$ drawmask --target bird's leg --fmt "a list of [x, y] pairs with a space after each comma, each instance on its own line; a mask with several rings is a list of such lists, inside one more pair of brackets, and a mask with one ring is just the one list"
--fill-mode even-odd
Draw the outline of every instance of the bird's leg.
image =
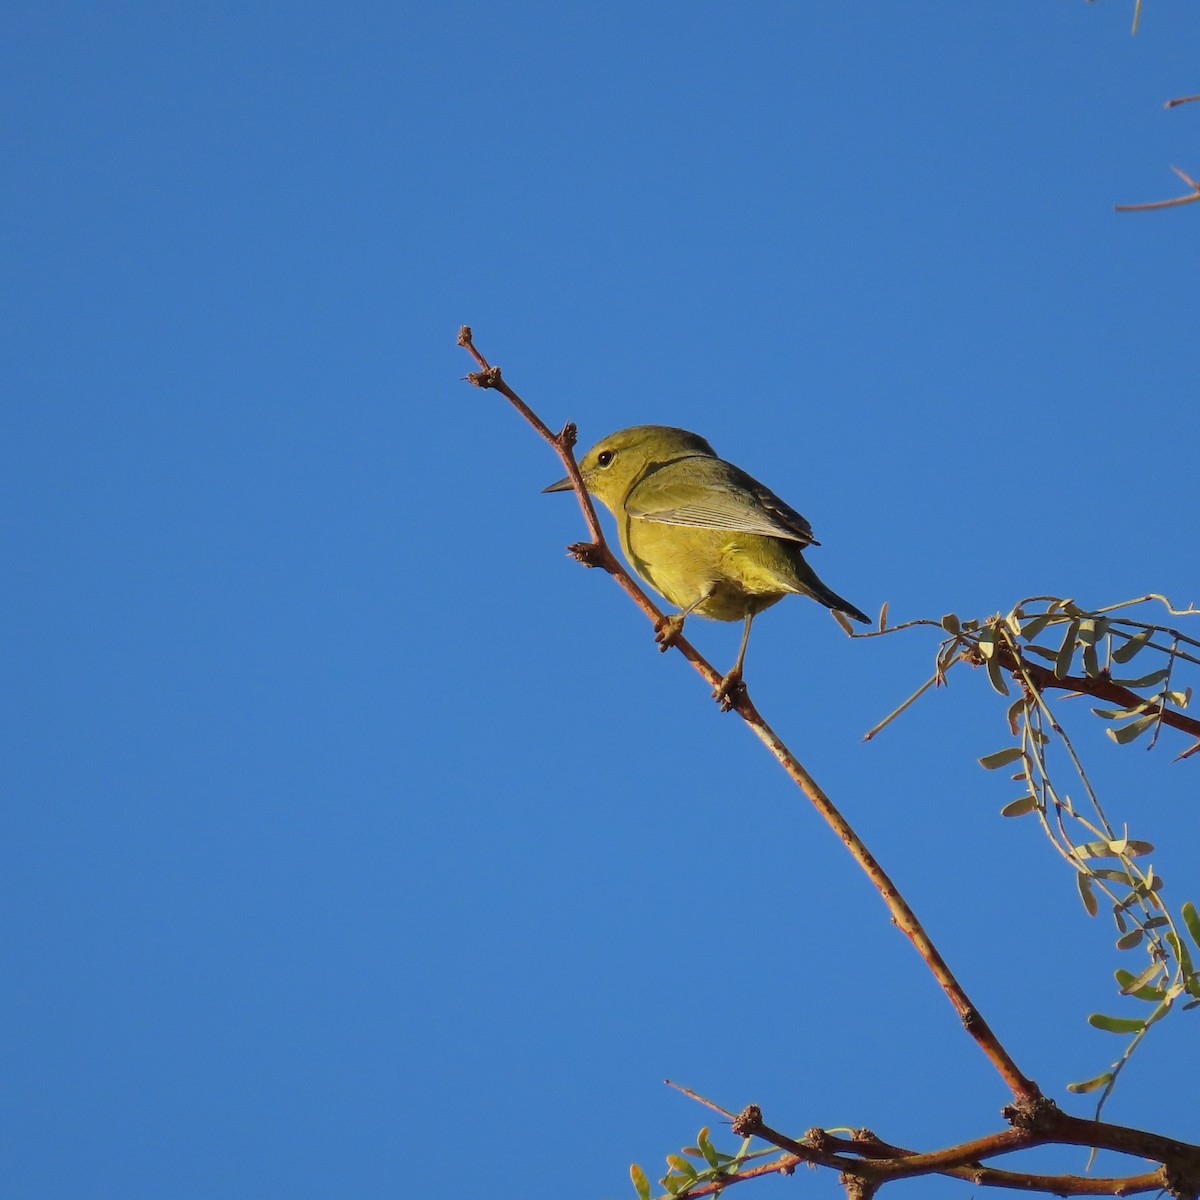
[[744, 689], [742, 674], [744, 660], [754, 612], [746, 614], [742, 638], [737, 658], [732, 668], [726, 674], [714, 690], [713, 695], [723, 711], [728, 711], [732, 706], [734, 697], [739, 689]]
[[681, 634], [686, 618], [698, 607], [711, 597], [715, 588], [711, 586], [692, 603], [677, 613], [664, 616], [655, 622], [655, 640], [663, 652], [670, 648]]

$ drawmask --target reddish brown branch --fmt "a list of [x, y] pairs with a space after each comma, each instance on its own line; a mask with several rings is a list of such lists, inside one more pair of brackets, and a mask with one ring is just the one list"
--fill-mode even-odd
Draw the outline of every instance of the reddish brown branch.
[[[805, 768], [759, 714], [743, 685], [722, 701], [737, 711], [835, 832], [880, 893], [896, 924], [918, 951], [958, 1013], [961, 1023], [1002, 1077], [1018, 1104], [1037, 1102], [1041, 1097], [1040, 1088], [1023, 1074], [962, 988], [902, 895], [863, 842]], [[602, 565], [657, 626], [664, 617], [609, 549], [571, 453], [575, 428], [568, 424], [558, 436], [503, 381], [497, 368], [490, 366], [473, 344], [470, 327], [462, 326], [458, 340], [473, 356], [482, 370], [467, 377], [474, 385], [499, 390], [563, 459], [587, 520], [593, 543], [571, 546], [572, 554], [591, 565]], [[715, 690], [723, 678], [687, 640], [679, 636], [671, 642]]]
[[[1004, 670], [1015, 673], [1023, 669], [1038, 690], [1059, 689], [1087, 694], [1114, 704], [1121, 708], [1130, 709], [1145, 704], [1145, 698], [1103, 675], [1094, 677], [1078, 676], [1057, 676], [1051, 668], [1022, 657], [1019, 662], [1008, 644], [998, 638], [993, 652]], [[1200, 737], [1200, 719], [1164, 707], [1160, 717], [1162, 723], [1187, 733], [1194, 737]]]
[[[800, 1142], [767, 1126], [757, 1105], [748, 1106], [732, 1123], [735, 1134], [755, 1136], [786, 1151], [796, 1162], [825, 1166], [865, 1180], [872, 1191], [885, 1181], [934, 1174], [963, 1179], [979, 1185], [1066, 1195], [1125, 1195], [1165, 1189], [1178, 1197], [1194, 1197], [1200, 1174], [1200, 1147], [1134, 1129], [1071, 1117], [1045, 1101], [1022, 1109], [1023, 1114], [1035, 1113], [1030, 1123], [942, 1150], [921, 1154], [883, 1142], [865, 1130], [851, 1139], [842, 1139], [816, 1129]], [[982, 1165], [984, 1159], [1045, 1145], [1077, 1145], [1112, 1150], [1160, 1162], [1162, 1167], [1135, 1175], [1105, 1178], [1006, 1171]]]

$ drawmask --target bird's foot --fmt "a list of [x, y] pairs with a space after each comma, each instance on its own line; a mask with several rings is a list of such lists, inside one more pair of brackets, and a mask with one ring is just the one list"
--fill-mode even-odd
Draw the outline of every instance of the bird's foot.
[[734, 706], [746, 693], [746, 687], [740, 670], [734, 669], [724, 676], [712, 693], [722, 712], [729, 712]]
[[655, 640], [659, 645], [660, 651], [664, 652], [672, 646], [680, 636], [684, 625], [685, 617], [681, 614], [673, 614], [659, 618], [655, 623]]

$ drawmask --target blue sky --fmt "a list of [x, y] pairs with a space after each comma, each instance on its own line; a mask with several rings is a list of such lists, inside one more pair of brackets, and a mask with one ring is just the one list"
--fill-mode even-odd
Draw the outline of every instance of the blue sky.
[[[735, 1109], [756, 1100], [776, 1127], [868, 1125], [892, 1141], [931, 1148], [996, 1129], [1005, 1092], [840, 846], [732, 716], [719, 715], [679, 656], [655, 653], [647, 624], [607, 580], [564, 557], [583, 529], [572, 498], [538, 494], [561, 468], [496, 395], [468, 387], [459, 324], [552, 426], [577, 421], [583, 445], [628, 423], [692, 427], [806, 514], [823, 544], [810, 559], [829, 584], [869, 613], [986, 615], [1040, 591], [1101, 605], [1152, 590], [1199, 601], [1195, 536], [1198, 209], [1115, 215], [1111, 205], [1178, 194], [1171, 162], [1195, 175], [1199, 104], [1163, 112], [1166, 98], [1197, 91], [1195, 4], [1148, 0], [1136, 39], [1123, 0], [904, 5], [850, 4], [14, 5], [0, 51], [6, 157], [3, 319], [4, 679], [5, 1104], [0, 1169], [12, 1198], [630, 1195], [628, 1161], [657, 1169], [709, 1116], [659, 1083], [669, 1075]], [[924, 635], [850, 642], [817, 606], [789, 600], [758, 621], [746, 671], [756, 701], [890, 868], [1018, 1062], [1051, 1093], [1106, 1066], [1118, 1044], [1083, 1021], [1113, 1001], [1111, 927], [1082, 915], [1071, 880], [1032, 827], [997, 817], [1011, 790], [974, 761], [1004, 743], [1003, 703], [966, 675], [868, 746], [860, 736], [927, 675], [934, 646]], [[1115, 815], [1151, 842], [1175, 900], [1198, 899], [1194, 765], [1086, 740]], [[1107, 1115], [1193, 1140], [1195, 1013], [1156, 1030]], [[719, 665], [733, 660], [738, 629], [697, 623], [691, 634]], [[832, 1178], [756, 1185], [833, 1196]]]

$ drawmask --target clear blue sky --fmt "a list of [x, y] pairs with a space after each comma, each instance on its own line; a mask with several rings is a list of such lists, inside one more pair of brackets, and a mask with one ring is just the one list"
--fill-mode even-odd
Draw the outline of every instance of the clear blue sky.
[[[868, 1125], [895, 1142], [931, 1147], [997, 1129], [1005, 1092], [841, 848], [734, 717], [719, 715], [680, 658], [655, 653], [647, 624], [606, 579], [563, 556], [583, 528], [571, 497], [539, 495], [560, 466], [497, 397], [466, 386], [460, 323], [552, 426], [576, 420], [583, 440], [652, 420], [694, 428], [805, 513], [823, 544], [811, 559], [832, 586], [870, 613], [986, 615], [1042, 590], [1100, 605], [1152, 589], [1198, 601], [1196, 486], [1200, 208], [1120, 216], [1111, 205], [1178, 194], [1169, 163], [1200, 173], [1200, 104], [1163, 112], [1165, 98], [1196, 91], [1200, 7], [1190, 0], [1149, 0], [1135, 39], [1129, 2], [640, 4], [11, 4], [0, 59], [5, 152], [3, 286], [3, 893], [6, 897], [0, 1191], [14, 1200], [631, 1195], [627, 1162], [657, 1168], [708, 1116], [659, 1082], [671, 1075], [734, 1109], [756, 1100], [779, 1127]], [[1083, 1023], [1092, 1008], [1114, 1010], [1110, 926], [1084, 917], [1069, 877], [1031, 826], [997, 817], [1012, 788], [974, 763], [1004, 742], [1002, 702], [965, 675], [872, 745], [859, 737], [927, 674], [933, 646], [921, 636], [850, 643], [817, 605], [787, 601], [758, 622], [747, 668], [752, 694], [892, 870], [1010, 1050], [1051, 1094], [1105, 1066], [1119, 1043]], [[1095, 742], [1097, 775], [1180, 899], [1199, 899], [1195, 765]], [[1195, 1013], [1157, 1031], [1107, 1114], [1195, 1140]], [[833, 1179], [811, 1175], [759, 1186], [758, 1195], [834, 1196]], [[692, 634], [719, 664], [732, 660], [738, 629], [705, 623]]]

